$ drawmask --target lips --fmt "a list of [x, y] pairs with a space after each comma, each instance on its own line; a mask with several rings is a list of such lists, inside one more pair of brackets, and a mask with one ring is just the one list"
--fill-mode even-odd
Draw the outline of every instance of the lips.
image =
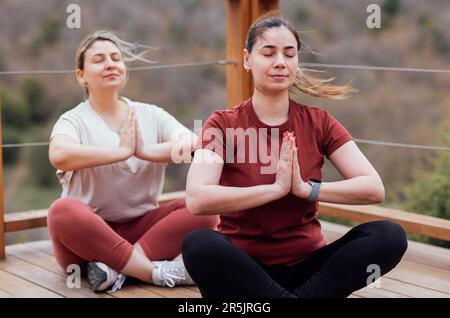
[[106, 78], [110, 78], [120, 76], [117, 74], [110, 74], [103, 76]]
[[289, 77], [287, 75], [279, 74], [275, 74], [273, 75], [269, 75], [270, 77], [277, 78], [284, 78]]

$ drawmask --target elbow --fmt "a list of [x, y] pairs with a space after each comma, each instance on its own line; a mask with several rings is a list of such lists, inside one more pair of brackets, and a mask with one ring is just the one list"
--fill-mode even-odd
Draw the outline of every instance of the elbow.
[[60, 170], [67, 171], [67, 159], [62, 150], [53, 150], [49, 152], [49, 160], [53, 167]]
[[186, 193], [186, 205], [188, 210], [194, 215], [200, 215], [205, 214], [204, 204], [202, 203], [201, 199], [200, 199], [188, 191]]
[[373, 188], [369, 196], [369, 197], [371, 204], [381, 204], [384, 202], [385, 198], [385, 190], [384, 186], [381, 181], [380, 179], [378, 183], [377, 181], [377, 185], [374, 187]]

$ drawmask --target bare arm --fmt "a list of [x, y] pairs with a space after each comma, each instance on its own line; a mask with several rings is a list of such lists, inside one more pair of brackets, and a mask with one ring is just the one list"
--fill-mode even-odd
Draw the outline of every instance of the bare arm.
[[65, 171], [70, 171], [110, 164], [128, 159], [135, 151], [135, 124], [134, 113], [130, 112], [126, 122], [121, 131], [119, 147], [99, 147], [95, 146], [81, 145], [71, 138], [65, 135], [57, 135], [51, 140], [49, 148], [49, 159], [52, 165], [56, 168]]
[[[333, 182], [322, 182], [319, 193], [318, 200], [324, 202], [347, 204], [374, 204], [383, 202], [385, 194], [384, 187], [381, 179], [375, 169], [353, 141], [349, 141], [343, 145], [330, 156], [330, 160], [345, 180]], [[297, 184], [302, 183], [297, 189], [303, 189], [294, 194], [300, 197], [308, 198], [312, 188], [306, 183], [298, 179]]]
[[161, 143], [145, 146], [143, 144], [143, 140], [140, 129], [138, 124], [136, 122], [136, 151], [135, 156], [143, 160], [146, 160], [151, 162], [170, 163], [179, 163], [184, 162], [186, 163], [191, 162], [191, 153], [193, 150], [196, 142], [196, 138], [192, 138], [191, 134], [182, 135], [178, 140], [173, 140]]
[[186, 194], [187, 208], [194, 214], [218, 214], [231, 213], [248, 209], [262, 205], [275, 200], [279, 199], [289, 193], [291, 185], [291, 180], [293, 151], [288, 149], [287, 143], [283, 142], [282, 151], [282, 159], [279, 166], [284, 168], [278, 170], [276, 182], [272, 184], [262, 185], [258, 185], [250, 187], [231, 187], [218, 185], [224, 164], [220, 156], [209, 150], [201, 149], [195, 152], [194, 160], [190, 168], [187, 179]]

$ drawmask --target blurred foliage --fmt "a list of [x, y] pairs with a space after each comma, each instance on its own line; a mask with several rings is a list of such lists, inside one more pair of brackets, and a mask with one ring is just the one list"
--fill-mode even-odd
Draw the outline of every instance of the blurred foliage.
[[178, 21], [176, 20], [171, 20], [169, 26], [169, 32], [170, 40], [182, 45], [186, 42], [186, 33], [185, 26]]
[[[438, 153], [436, 157], [432, 160], [432, 169], [422, 170], [424, 169], [416, 169], [414, 173], [414, 181], [411, 185], [407, 187], [405, 193], [406, 197], [406, 201], [404, 205], [404, 209], [410, 211], [430, 215], [436, 217], [450, 220], [450, 153], [442, 151]], [[450, 242], [443, 241], [430, 238], [422, 238], [418, 236], [412, 236], [423, 241], [450, 248]], [[447, 126], [444, 130], [443, 138], [447, 147], [450, 146], [450, 126]]]
[[27, 105], [26, 101], [22, 94], [13, 90], [6, 90], [0, 87], [0, 97], [2, 101], [2, 126], [6, 127], [9, 126], [19, 128], [27, 127], [30, 123], [30, 119], [31, 117]]
[[49, 116], [45, 111], [44, 107], [45, 99], [46, 94], [45, 89], [41, 81], [34, 77], [28, 76], [24, 78], [22, 86], [22, 94], [25, 100], [30, 118], [31, 121], [37, 124], [47, 121]]
[[395, 18], [399, 13], [402, 7], [401, 2], [400, 0], [385, 0], [382, 5], [381, 9], [382, 29], [385, 27], [389, 27], [392, 23]]
[[40, 54], [42, 48], [46, 46], [50, 46], [58, 42], [60, 36], [60, 32], [63, 25], [63, 21], [62, 21], [60, 16], [53, 14], [51, 14], [45, 18], [41, 26], [40, 32], [32, 41], [30, 53], [34, 56]]
[[4, 71], [6, 68], [7, 62], [5, 49], [0, 45], [0, 71]]
[[[2, 129], [3, 144], [9, 144], [22, 143], [23, 139], [22, 135], [19, 129], [6, 125], [2, 125], [3, 131]], [[3, 152], [3, 161], [4, 165], [11, 165], [17, 162], [20, 155], [22, 151], [22, 148], [4, 148], [2, 154]]]
[[33, 176], [32, 180], [29, 181], [36, 186], [36, 188], [40, 189], [43, 187], [60, 187], [57, 179], [55, 176], [55, 169], [50, 163], [48, 157], [48, 147], [41, 146], [43, 147], [30, 147], [26, 149], [27, 161], [29, 162], [29, 166], [32, 172]]
[[299, 6], [295, 11], [294, 20], [295, 18], [294, 24], [296, 25], [300, 25], [300, 26], [306, 23], [309, 19], [311, 15], [310, 11], [305, 7], [301, 6]]
[[416, 19], [421, 28], [420, 31], [420, 36], [418, 37], [418, 41], [417, 45], [418, 47], [422, 46], [428, 42], [431, 42], [431, 44], [436, 51], [441, 54], [450, 54], [450, 42], [447, 41], [445, 35], [445, 31], [440, 29], [432, 20], [433, 19], [426, 15], [421, 15]]

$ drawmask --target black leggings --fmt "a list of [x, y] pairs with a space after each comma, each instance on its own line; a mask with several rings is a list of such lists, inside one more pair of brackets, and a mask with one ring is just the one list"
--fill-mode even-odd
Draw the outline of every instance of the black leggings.
[[222, 297], [245, 298], [331, 298], [344, 297], [374, 281], [373, 277], [376, 272], [371, 265], [379, 266], [378, 274], [383, 275], [393, 269], [400, 261], [407, 248], [407, 238], [405, 232], [398, 224], [388, 221], [375, 221], [356, 226], [338, 240], [315, 251], [306, 259], [294, 265], [289, 266], [283, 265], [265, 266], [257, 263], [242, 250], [235, 246], [227, 236], [212, 230], [196, 230], [190, 233], [183, 242], [182, 249], [183, 260], [188, 271], [198, 286], [203, 297], [210, 298]]

